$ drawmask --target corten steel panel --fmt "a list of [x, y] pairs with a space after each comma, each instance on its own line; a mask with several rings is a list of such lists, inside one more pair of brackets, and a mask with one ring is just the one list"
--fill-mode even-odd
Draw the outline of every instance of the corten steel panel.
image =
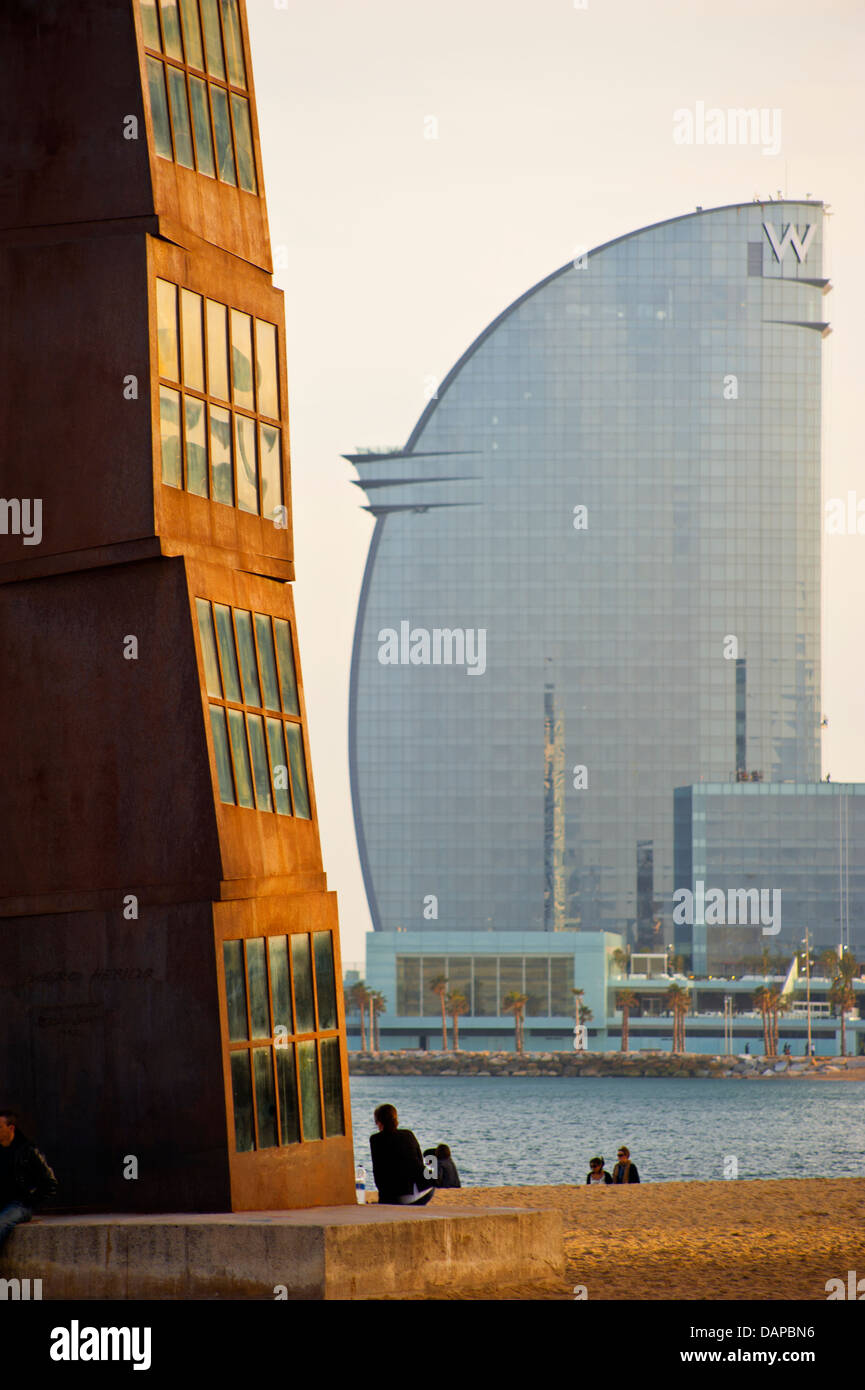
[[[114, 905], [128, 892], [148, 900], [173, 901], [217, 896], [221, 867], [193, 633], [183, 560], [161, 559], [0, 586], [0, 710], [0, 764], [4, 771], [0, 786], [0, 916]], [[126, 637], [138, 638], [138, 660], [124, 659]]]
[[[254, 195], [182, 167], [154, 154], [148, 104], [144, 99], [144, 53], [137, 7], [132, 0], [4, 0], [0, 14], [0, 228], [21, 228], [162, 215], [268, 271], [272, 270], [245, 10], [241, 5], [250, 112], [259, 193]], [[138, 118], [138, 139], [124, 138], [126, 117]]]
[[[309, 743], [309, 736], [292, 591], [290, 586], [254, 575], [188, 560], [187, 567], [189, 590], [190, 620], [196, 627], [196, 648], [199, 664], [200, 698], [213, 778], [214, 800], [221, 853], [222, 875], [221, 897], [245, 897], [257, 893], [290, 892], [325, 887]], [[309, 795], [311, 820], [222, 803], [219, 797], [205, 678], [197, 632], [196, 597], [289, 620], [292, 631]]]
[[[59, 244], [21, 244], [0, 248], [0, 381], [0, 493], [5, 498], [41, 500], [41, 544], [25, 544], [22, 535], [0, 534], [0, 580], [43, 569], [51, 556], [56, 564], [69, 564], [69, 552], [126, 543], [153, 535], [152, 452], [148, 386], [147, 265], [143, 235], [77, 240], [71, 238]], [[138, 377], [138, 400], [124, 399], [123, 378], [130, 373]]]
[[[283, 297], [266, 274], [203, 242], [193, 252], [143, 233], [79, 239], [68, 229], [63, 241], [17, 243], [0, 248], [0, 301], [7, 306], [0, 322], [0, 489], [4, 498], [40, 500], [41, 541], [30, 545], [21, 534], [0, 534], [0, 582], [133, 558], [148, 553], [189, 551], [283, 580], [293, 579], [288, 421]], [[276, 324], [278, 332], [285, 524], [162, 484], [155, 281], [158, 276]]]
[[[354, 1203], [354, 1168], [348, 1066], [336, 897], [333, 893], [311, 893], [214, 904], [214, 931], [221, 1025], [224, 1044], [224, 1079], [231, 1185], [231, 1206], [234, 1211]], [[221, 943], [231, 939], [323, 931], [332, 931], [340, 1048], [345, 1135], [244, 1153], [236, 1153], [228, 1041], [228, 1025]]]
[[[153, 457], [153, 485], [155, 501], [155, 525], [166, 553], [184, 552], [285, 580], [294, 579], [290, 486], [290, 465], [283, 293], [271, 285], [270, 277], [216, 248], [197, 242], [191, 250], [148, 236], [151, 357], [151, 420], [155, 447]], [[278, 342], [283, 495], [286, 524], [275, 525], [272, 519], [246, 513], [236, 506], [229, 506], [162, 483], [159, 441], [159, 392], [155, 282], [158, 277], [276, 325]]]
[[[131, 4], [114, 0], [2, 0], [0, 14], [0, 228], [23, 227], [141, 216], [154, 211], [135, 28]], [[139, 140], [123, 139], [123, 122], [126, 115], [138, 116]]]
[[210, 178], [157, 155], [152, 133], [141, 22], [135, 5], [141, 67], [138, 82], [139, 101], [144, 92], [154, 206], [159, 215], [171, 219], [201, 238], [224, 247], [235, 255], [269, 272], [273, 269], [263, 182], [261, 156], [245, 6], [240, 0], [239, 9], [243, 34], [244, 57], [258, 192], [254, 194]]
[[[4, 983], [0, 1037], [2, 1041], [4, 1098], [19, 1109], [22, 1129], [34, 1137], [55, 1170], [60, 1188], [52, 1207], [93, 1211], [211, 1211], [231, 1209], [216, 971], [214, 966], [212, 905], [205, 901], [161, 906], [140, 904], [138, 921], [125, 920], [120, 902], [110, 911], [9, 919], [0, 923], [0, 976]], [[138, 1179], [123, 1178], [127, 1155], [138, 1159]]]

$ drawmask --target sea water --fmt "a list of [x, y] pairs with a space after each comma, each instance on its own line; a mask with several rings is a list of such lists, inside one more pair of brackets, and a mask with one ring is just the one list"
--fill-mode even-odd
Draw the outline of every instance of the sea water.
[[375, 1129], [373, 1109], [386, 1101], [397, 1106], [400, 1126], [414, 1130], [422, 1149], [448, 1142], [464, 1185], [489, 1186], [584, 1183], [590, 1158], [602, 1155], [611, 1171], [619, 1145], [627, 1145], [643, 1181], [865, 1176], [865, 1082], [640, 1078], [398, 1077], [355, 1076], [351, 1080], [355, 1159], [370, 1168], [368, 1137]]

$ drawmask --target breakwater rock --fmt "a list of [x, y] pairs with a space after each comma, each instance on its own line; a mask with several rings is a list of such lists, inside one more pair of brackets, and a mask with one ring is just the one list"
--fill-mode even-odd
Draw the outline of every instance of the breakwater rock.
[[499, 1076], [668, 1077], [696, 1078], [721, 1077], [744, 1079], [752, 1077], [780, 1078], [805, 1074], [840, 1075], [854, 1059], [820, 1058], [810, 1065], [804, 1057], [774, 1058], [652, 1052], [535, 1052], [520, 1054], [513, 1052], [391, 1052], [349, 1052], [350, 1075], [389, 1076]]

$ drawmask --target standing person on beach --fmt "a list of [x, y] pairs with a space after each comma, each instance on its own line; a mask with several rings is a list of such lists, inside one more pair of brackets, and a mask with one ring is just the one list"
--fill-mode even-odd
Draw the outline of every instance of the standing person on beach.
[[612, 1179], [613, 1184], [632, 1183], [639, 1183], [640, 1179], [636, 1165], [631, 1162], [629, 1149], [622, 1145], [618, 1151], [618, 1160], [613, 1170]]
[[613, 1179], [605, 1169], [604, 1165], [605, 1161], [603, 1157], [595, 1157], [590, 1160], [590, 1171], [586, 1179], [586, 1185], [612, 1185]]
[[429, 1203], [436, 1189], [426, 1184], [423, 1159], [419, 1144], [412, 1131], [399, 1129], [397, 1109], [392, 1105], [384, 1104], [375, 1109], [374, 1118], [379, 1132], [370, 1137], [374, 1180], [379, 1194], [379, 1204], [410, 1205], [421, 1205]]

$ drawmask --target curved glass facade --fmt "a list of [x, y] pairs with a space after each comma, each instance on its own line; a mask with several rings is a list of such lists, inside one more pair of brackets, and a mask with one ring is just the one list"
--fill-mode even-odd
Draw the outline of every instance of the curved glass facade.
[[826, 281], [822, 279], [822, 204], [789, 202], [732, 206], [676, 218], [618, 239], [554, 273], [513, 304], [479, 337], [438, 389], [402, 452], [352, 455], [376, 523], [361, 597], [352, 667], [350, 748], [355, 819], [374, 926], [386, 930], [610, 930], [642, 945], [672, 937], [673, 788], [698, 782], [813, 780], [819, 777], [820, 607], [820, 373]]

